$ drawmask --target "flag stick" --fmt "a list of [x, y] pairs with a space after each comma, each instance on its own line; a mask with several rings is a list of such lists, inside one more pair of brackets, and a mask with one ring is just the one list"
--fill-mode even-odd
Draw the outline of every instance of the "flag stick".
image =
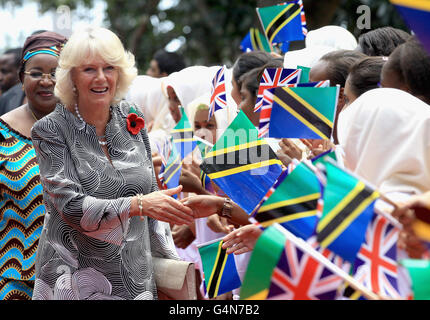
[[308, 243], [301, 239], [295, 236], [277, 223], [273, 225], [288, 238], [287, 239], [293, 242], [297, 246], [304, 251], [309, 254], [315, 259], [326, 267], [331, 271], [341, 277], [345, 281], [354, 289], [361, 292], [363, 296], [370, 300], [381, 300], [380, 296], [374, 293], [359, 283], [352, 277], [313, 248]]
[[212, 148], [214, 145], [208, 141], [201, 138], [195, 135], [194, 134], [193, 139], [194, 139], [200, 142], [201, 142], [206, 145]]

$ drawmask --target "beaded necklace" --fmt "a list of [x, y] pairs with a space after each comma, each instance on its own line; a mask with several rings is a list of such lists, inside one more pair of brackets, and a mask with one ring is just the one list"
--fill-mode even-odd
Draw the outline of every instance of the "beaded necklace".
[[[98, 143], [103, 146], [107, 145], [107, 141], [102, 141], [99, 139], [104, 139], [107, 137], [104, 135], [102, 136], [97, 136], [98, 140]], [[85, 121], [80, 114], [78, 108], [77, 104], [75, 104], [75, 111], [78, 118], [83, 122], [85, 122]]]

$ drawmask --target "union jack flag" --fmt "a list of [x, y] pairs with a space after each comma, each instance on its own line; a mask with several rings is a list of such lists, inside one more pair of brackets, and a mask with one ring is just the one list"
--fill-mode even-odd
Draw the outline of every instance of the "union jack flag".
[[254, 108], [254, 112], [259, 112], [264, 104], [264, 98], [263, 98], [265, 90], [277, 87], [284, 86], [288, 84], [294, 83], [298, 83], [300, 78], [301, 70], [299, 69], [272, 68], [266, 68], [263, 73], [260, 82], [260, 84], [257, 96], [256, 104]]
[[262, 106], [260, 110], [260, 115], [259, 130], [258, 137], [260, 138], [267, 137], [269, 132], [270, 121], [273, 102], [273, 98], [274, 88], [270, 88], [272, 89], [267, 89], [264, 91], [263, 98], [264, 101]]
[[[269, 88], [264, 90], [261, 102], [260, 113], [259, 133], [258, 136], [260, 138], [268, 136], [270, 121], [272, 107], [273, 101], [273, 94], [274, 88]], [[290, 83], [283, 85], [289, 87], [330, 87], [330, 80], [326, 80], [324, 81], [304, 83]], [[258, 110], [257, 107], [259, 102], [257, 97], [257, 102], [254, 111]], [[283, 70], [288, 70], [287, 68]], [[300, 73], [298, 78], [300, 78]], [[261, 83], [260, 86], [261, 89]]]
[[397, 280], [398, 276], [397, 261], [397, 244], [399, 233], [399, 229], [392, 225], [386, 218], [379, 214], [374, 213], [366, 232], [365, 240], [358, 254], [354, 267], [355, 279], [374, 292], [381, 295], [395, 299], [403, 299], [399, 292]]
[[[343, 283], [343, 279], [318, 262], [317, 260], [294, 245], [293, 241], [287, 240], [285, 247], [277, 266], [274, 271], [272, 276], [272, 280], [267, 299], [280, 300], [334, 300], [338, 295], [339, 289]], [[314, 249], [319, 251], [321, 254], [347, 273], [350, 264], [327, 249], [323, 249], [319, 247], [314, 236], [307, 241]]]
[[209, 116], [208, 121], [216, 111], [225, 108], [227, 105], [226, 95], [225, 78], [224, 74], [225, 66], [222, 66], [217, 72], [212, 82], [211, 95], [210, 101]]

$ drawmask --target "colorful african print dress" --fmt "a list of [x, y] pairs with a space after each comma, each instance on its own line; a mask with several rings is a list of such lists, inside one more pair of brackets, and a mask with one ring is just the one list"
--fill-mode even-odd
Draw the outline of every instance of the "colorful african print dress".
[[6, 123], [0, 119], [0, 300], [31, 300], [33, 291], [35, 276], [35, 258], [39, 239], [43, 226], [45, 211], [45, 207], [43, 203], [43, 191], [40, 182], [39, 169], [31, 139], [24, 136], [14, 130]]

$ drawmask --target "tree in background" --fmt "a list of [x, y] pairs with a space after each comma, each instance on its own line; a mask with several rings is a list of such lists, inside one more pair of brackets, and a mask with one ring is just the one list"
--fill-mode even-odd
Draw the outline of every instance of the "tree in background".
[[[178, 52], [184, 55], [188, 65], [218, 65], [225, 64], [230, 67], [240, 54], [239, 44], [251, 27], [260, 27], [255, 8], [280, 3], [285, 1], [266, 0], [159, 0], [131, 1], [127, 0], [104, 0], [106, 4], [106, 14], [107, 20], [104, 24], [119, 36], [127, 48], [135, 54], [138, 67], [141, 74], [145, 72], [154, 53], [159, 49], [167, 46], [174, 38], [180, 45]], [[340, 25], [345, 27], [357, 36], [370, 30], [362, 30], [357, 27], [357, 20], [360, 15], [356, 9], [361, 5], [367, 5], [371, 10], [371, 29], [388, 25], [407, 30], [401, 18], [388, 0], [304, 0], [308, 29], [312, 30], [329, 24]], [[61, 5], [68, 5], [72, 11], [79, 4], [91, 9], [95, 0], [39, 0], [41, 13], [54, 10]], [[17, 6], [23, 5], [24, 0], [14, 1]], [[11, 1], [5, 0], [0, 0], [1, 5]], [[164, 7], [170, 2], [170, 7]]]

